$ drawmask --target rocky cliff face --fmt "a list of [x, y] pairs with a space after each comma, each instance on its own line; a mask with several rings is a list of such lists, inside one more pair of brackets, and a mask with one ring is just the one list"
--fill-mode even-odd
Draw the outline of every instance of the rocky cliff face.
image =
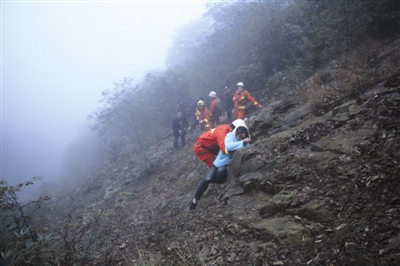
[[315, 111], [298, 105], [295, 101], [282, 102], [257, 115], [249, 124], [255, 140], [251, 146], [238, 151], [229, 167], [228, 183], [221, 185], [211, 185], [195, 211], [189, 212], [188, 206], [198, 183], [204, 175], [206, 169], [193, 154], [191, 145], [177, 152], [167, 153], [152, 168], [152, 172], [132, 180], [124, 189], [133, 195], [120, 199], [118, 209], [114, 214], [116, 233], [108, 236], [119, 244], [125, 243], [124, 249], [135, 253], [137, 246], [141, 250], [151, 251], [158, 260], [180, 261], [182, 265], [194, 265], [200, 261], [208, 265], [399, 265], [400, 230], [399, 163], [400, 159], [399, 110], [400, 101], [399, 76], [390, 81], [380, 83], [354, 98], [342, 102], [323, 114], [315, 115]]
[[[172, 138], [165, 138], [147, 150], [145, 154], [127, 155], [120, 158], [115, 167], [91, 179], [82, 189], [88, 198], [95, 194], [94, 190], [99, 190], [113, 184], [121, 187], [121, 191], [109, 207], [102, 232], [103, 245], [112, 247], [115, 264], [128, 265], [146, 257], [149, 263], [172, 265], [400, 265], [400, 176], [399, 172], [400, 154], [400, 74], [380, 82], [359, 88], [351, 95], [319, 109], [292, 99], [271, 104], [260, 111], [248, 122], [254, 140], [252, 145], [237, 151], [229, 168], [228, 182], [221, 185], [211, 185], [199, 203], [196, 210], [189, 212], [188, 207], [197, 186], [208, 169], [196, 159], [192, 149], [195, 138], [194, 134], [188, 135], [188, 146], [178, 151], [172, 151]], [[152, 162], [149, 168], [136, 161], [137, 156], [144, 156], [146, 162]], [[104, 183], [97, 180], [108, 177]]]

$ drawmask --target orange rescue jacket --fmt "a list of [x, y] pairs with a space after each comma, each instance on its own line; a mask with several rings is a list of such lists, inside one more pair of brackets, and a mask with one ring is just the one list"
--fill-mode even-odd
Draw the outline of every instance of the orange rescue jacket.
[[195, 114], [197, 118], [199, 121], [203, 121], [203, 125], [199, 125], [202, 127], [204, 126], [204, 128], [208, 130], [210, 127], [209, 118], [210, 120], [210, 113], [206, 106], [202, 111], [199, 107], [196, 107], [196, 111]]
[[258, 102], [252, 97], [250, 93], [248, 93], [244, 88], [240, 94], [238, 90], [235, 91], [233, 98], [234, 106], [239, 109], [244, 109], [246, 108], [247, 100], [251, 101], [254, 105], [259, 106]]
[[219, 112], [222, 110], [217, 110], [217, 103], [221, 101], [220, 100], [218, 97], [215, 97], [211, 102], [210, 106], [210, 110], [209, 110], [211, 115], [220, 115], [220, 114], [216, 112]]
[[224, 141], [226, 136], [230, 131], [230, 125], [226, 124], [222, 124], [224, 125], [220, 125], [215, 128], [210, 130], [203, 133], [196, 139], [197, 143], [214, 154], [216, 155], [218, 154], [218, 150], [221, 150], [224, 154], [228, 154], [228, 152], [225, 146]]

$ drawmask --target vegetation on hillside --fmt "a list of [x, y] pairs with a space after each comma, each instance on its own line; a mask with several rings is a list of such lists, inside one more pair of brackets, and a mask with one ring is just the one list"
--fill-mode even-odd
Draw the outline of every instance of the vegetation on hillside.
[[[89, 116], [93, 121], [92, 128], [111, 139], [125, 139], [130, 143], [137, 143], [140, 138], [143, 145], [168, 130], [175, 106], [180, 99], [190, 102], [201, 96], [206, 97], [211, 90], [219, 92], [226, 86], [234, 87], [238, 81], [242, 81], [250, 92], [255, 94], [260, 101], [267, 101], [273, 97], [282, 97], [295, 93], [304, 81], [319, 72], [323, 73], [320, 80], [329, 79], [329, 74], [325, 70], [335, 58], [337, 67], [352, 68], [356, 65], [366, 64], [373, 56], [371, 39], [395, 36], [400, 33], [400, 4], [395, 1], [340, 1], [245, 2], [245, 1], [229, 3], [225, 2], [209, 4], [205, 17], [177, 31], [174, 43], [167, 60], [169, 68], [147, 73], [142, 83], [134, 84], [133, 78], [125, 78], [111, 90], [103, 92], [103, 107]], [[365, 47], [355, 59], [350, 57], [351, 47]]]
[[[372, 64], [376, 55], [373, 49], [377, 39], [380, 43], [400, 35], [400, 3], [396, 1], [350, 1], [235, 2], [231, 3], [226, 2], [209, 4], [205, 17], [177, 31], [174, 44], [167, 59], [167, 69], [150, 71], [140, 82], [130, 77], [124, 78], [111, 89], [102, 93], [102, 107], [89, 116], [92, 123], [91, 128], [97, 132], [106, 145], [100, 149], [83, 137], [70, 146], [66, 158], [65, 177], [84, 179], [103, 166], [105, 160], [113, 161], [122, 151], [141, 152], [153, 144], [153, 140], [169, 135], [171, 119], [177, 102], [182, 99], [189, 102], [201, 96], [206, 97], [211, 90], [219, 92], [226, 86], [234, 87], [238, 81], [242, 81], [261, 103], [290, 96], [295, 96], [314, 101], [315, 105], [321, 105], [345, 92], [325, 85], [335, 79], [336, 75], [348, 76], [349, 83], [357, 86], [382, 73], [368, 72], [364, 74], [363, 66]], [[102, 206], [107, 206], [107, 202], [119, 189], [108, 188], [104, 197], [89, 208], [77, 221], [68, 216], [55, 231], [57, 235], [51, 234], [41, 227], [38, 214], [47, 214], [39, 211], [44, 205], [50, 209], [47, 197], [41, 197], [24, 205], [18, 199], [18, 191], [30, 182], [13, 187], [6, 183], [0, 182], [0, 238], [1, 260], [12, 265], [99, 265], [111, 256], [96, 235], [101, 233], [98, 225], [106, 215]], [[89, 155], [76, 160], [76, 154], [81, 154], [81, 147], [97, 147], [96, 156]], [[311, 89], [313, 99], [309, 99]], [[100, 249], [102, 254], [95, 254]]]

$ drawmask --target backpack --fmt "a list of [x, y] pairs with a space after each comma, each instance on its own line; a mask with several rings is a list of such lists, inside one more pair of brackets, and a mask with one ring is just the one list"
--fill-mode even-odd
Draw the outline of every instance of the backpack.
[[221, 115], [222, 113], [223, 107], [222, 102], [219, 98], [216, 102], [215, 111], [216, 114]]

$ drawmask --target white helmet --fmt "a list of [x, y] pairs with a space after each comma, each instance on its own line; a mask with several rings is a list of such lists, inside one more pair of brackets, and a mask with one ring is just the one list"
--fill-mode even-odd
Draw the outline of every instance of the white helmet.
[[211, 91], [209, 95], [209, 97], [217, 97], [216, 92], [212, 91]]
[[237, 85], [238, 88], [239, 86], [244, 87], [244, 84], [241, 82], [240, 81]]
[[204, 101], [200, 100], [199, 100], [197, 104], [198, 107], [204, 107], [205, 105]]

